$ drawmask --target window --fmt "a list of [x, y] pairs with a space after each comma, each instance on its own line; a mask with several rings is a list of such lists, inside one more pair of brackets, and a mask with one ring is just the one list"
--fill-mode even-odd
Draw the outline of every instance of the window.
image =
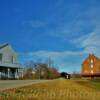
[[93, 70], [91, 70], [91, 74], [93, 74]]
[[12, 55], [11, 57], [11, 63], [12, 61], [12, 64], [14, 59]]
[[91, 64], [93, 64], [93, 60], [91, 58]]
[[91, 64], [91, 68], [93, 68], [93, 64]]
[[3, 54], [0, 54], [0, 61], [1, 63], [2, 59]]

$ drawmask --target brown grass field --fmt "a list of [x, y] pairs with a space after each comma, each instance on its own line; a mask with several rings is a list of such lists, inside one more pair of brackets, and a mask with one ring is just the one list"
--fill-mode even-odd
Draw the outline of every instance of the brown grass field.
[[58, 80], [53, 80], [48, 82], [35, 84], [28, 86], [17, 88], [12, 89], [4, 90], [0, 92], [0, 100], [100, 100], [100, 81], [96, 81], [82, 80], [72, 80], [60, 79], [56, 79]]

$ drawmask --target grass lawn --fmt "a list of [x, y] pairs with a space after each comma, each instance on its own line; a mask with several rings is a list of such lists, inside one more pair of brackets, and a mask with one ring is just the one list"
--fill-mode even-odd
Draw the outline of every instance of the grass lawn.
[[80, 80], [82, 81], [76, 80], [78, 81], [74, 81], [77, 83], [84, 86], [96, 89], [96, 90], [100, 91], [100, 80], [86, 80], [84, 81]]
[[32, 85], [19, 88], [10, 89], [6, 90], [0, 92], [0, 100], [100, 100], [100, 82], [96, 81], [80, 80], [71, 80], [61, 79], [57, 79], [59, 80], [55, 80], [43, 83], [34, 84]]

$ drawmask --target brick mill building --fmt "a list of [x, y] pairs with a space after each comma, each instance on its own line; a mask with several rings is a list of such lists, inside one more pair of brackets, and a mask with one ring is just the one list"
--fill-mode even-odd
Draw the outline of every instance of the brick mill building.
[[82, 66], [82, 77], [90, 79], [93, 78], [100, 78], [100, 59], [93, 54], [89, 54], [89, 56], [83, 61]]

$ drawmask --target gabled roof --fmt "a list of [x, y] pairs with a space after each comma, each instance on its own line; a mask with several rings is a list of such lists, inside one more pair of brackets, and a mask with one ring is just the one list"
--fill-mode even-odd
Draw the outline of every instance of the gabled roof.
[[94, 58], [99, 61], [100, 61], [100, 59], [93, 54], [89, 54], [89, 56], [84, 60], [82, 64], [84, 64], [87, 60], [92, 58], [93, 59]]
[[1, 49], [9, 45], [8, 43], [2, 43], [4, 44], [0, 44], [0, 49]]

